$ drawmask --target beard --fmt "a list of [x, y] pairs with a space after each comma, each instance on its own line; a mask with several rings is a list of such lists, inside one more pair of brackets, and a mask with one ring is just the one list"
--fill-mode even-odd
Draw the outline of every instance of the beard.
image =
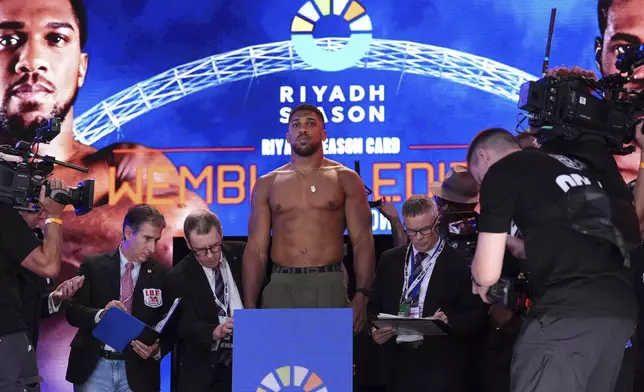
[[297, 155], [301, 157], [307, 157], [311, 156], [315, 153], [322, 147], [322, 143], [318, 141], [318, 143], [308, 145], [308, 146], [303, 147], [296, 145], [298, 144], [292, 145], [292, 149], [296, 154]]
[[9, 114], [7, 110], [7, 103], [10, 99], [10, 95], [9, 91], [5, 94], [4, 103], [0, 109], [0, 134], [7, 135], [18, 140], [25, 141], [33, 141], [38, 134], [39, 130], [50, 120], [55, 117], [59, 118], [62, 123], [68, 115], [78, 96], [79, 89], [77, 86], [71, 98], [61, 105], [55, 104], [49, 115], [41, 116], [30, 122], [26, 121], [23, 114], [41, 109], [41, 104], [37, 102], [25, 102], [21, 103], [17, 112]]

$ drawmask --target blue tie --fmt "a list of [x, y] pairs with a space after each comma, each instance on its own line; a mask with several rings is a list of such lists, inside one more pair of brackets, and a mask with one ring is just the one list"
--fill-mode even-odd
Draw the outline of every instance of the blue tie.
[[[222, 275], [219, 268], [214, 268], [215, 282], [215, 294], [218, 300], [226, 306], [225, 302], [224, 291], [224, 284]], [[218, 304], [217, 303], [218, 311], [218, 316], [226, 316], [227, 313], [225, 309]]]
[[[422, 262], [428, 255], [428, 253], [418, 252], [414, 259], [414, 266], [412, 274], [410, 280], [409, 285], [413, 284], [423, 271], [423, 267]], [[411, 295], [411, 299], [413, 304], [418, 304], [419, 300], [420, 289], [423, 282], [419, 282], [412, 290]]]

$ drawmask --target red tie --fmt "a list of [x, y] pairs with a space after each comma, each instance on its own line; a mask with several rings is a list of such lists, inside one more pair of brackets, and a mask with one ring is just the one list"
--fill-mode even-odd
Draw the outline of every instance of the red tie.
[[125, 271], [121, 279], [121, 301], [129, 313], [132, 313], [132, 304], [133, 300], [134, 284], [131, 272], [134, 266], [133, 262], [128, 262], [125, 266]]

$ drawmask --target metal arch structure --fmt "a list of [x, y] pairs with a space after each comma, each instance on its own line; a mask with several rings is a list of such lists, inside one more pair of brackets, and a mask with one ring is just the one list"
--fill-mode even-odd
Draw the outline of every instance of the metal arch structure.
[[[74, 134], [76, 139], [85, 144], [91, 145], [112, 132], [119, 131], [124, 124], [150, 111], [204, 89], [224, 84], [281, 72], [313, 69], [298, 56], [290, 40], [252, 46], [211, 56], [175, 67], [130, 87], [102, 101], [75, 119], [74, 124]], [[367, 54], [354, 68], [389, 71], [435, 77], [475, 88], [514, 102], [518, 101], [519, 88], [525, 81], [537, 80], [535, 76], [490, 59], [446, 48], [407, 41], [374, 39]], [[324, 38], [316, 40], [317, 44], [331, 51], [339, 50], [348, 42], [348, 38]]]

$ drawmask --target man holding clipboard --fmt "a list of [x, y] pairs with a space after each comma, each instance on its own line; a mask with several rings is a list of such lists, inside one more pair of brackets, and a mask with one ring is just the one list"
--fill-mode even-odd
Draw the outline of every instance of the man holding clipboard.
[[[439, 213], [434, 201], [424, 195], [411, 196], [403, 205], [402, 212], [404, 225], [411, 244], [386, 251], [381, 257], [376, 274], [369, 306], [369, 314], [372, 321], [371, 335], [374, 341], [385, 349], [385, 359], [388, 371], [387, 392], [424, 390], [431, 386], [431, 391], [464, 391], [466, 376], [467, 337], [478, 330], [483, 324], [485, 314], [482, 301], [471, 293], [471, 285], [468, 264], [463, 254], [454, 248], [445, 245], [444, 240], [438, 234]], [[419, 319], [424, 318], [436, 319], [442, 330], [448, 333], [441, 336], [422, 336], [410, 334], [389, 326], [381, 314]], [[395, 320], [391, 320], [391, 325], [398, 324]]]
[[158, 392], [160, 388], [160, 358], [172, 349], [172, 339], [147, 345], [135, 339], [121, 353], [100, 341], [91, 333], [109, 308], [117, 307], [148, 325], [155, 325], [163, 316], [169, 304], [164, 304], [163, 293], [168, 268], [151, 258], [166, 224], [164, 216], [155, 208], [144, 203], [130, 208], [124, 218], [122, 243], [113, 251], [99, 255], [87, 256], [81, 265], [78, 274], [85, 277], [84, 285], [76, 294], [69, 305], [66, 314], [68, 322], [79, 329], [72, 341], [66, 380], [74, 384], [74, 392], [112, 391], [119, 392]]

